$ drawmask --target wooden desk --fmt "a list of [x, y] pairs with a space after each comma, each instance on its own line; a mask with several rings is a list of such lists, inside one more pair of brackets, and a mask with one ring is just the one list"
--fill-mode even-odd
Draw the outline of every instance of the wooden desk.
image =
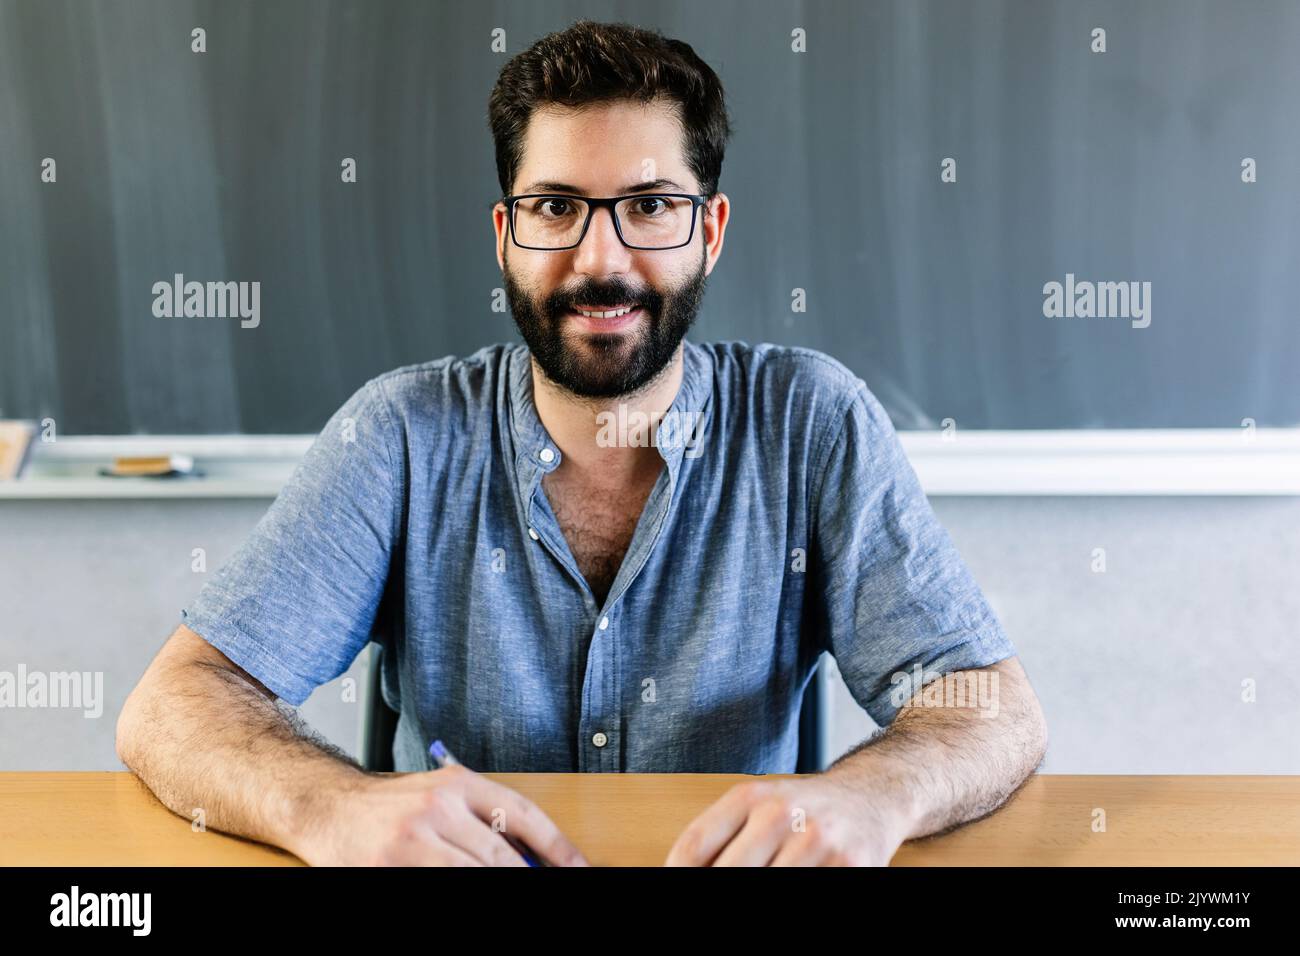
[[[1300, 865], [1300, 776], [1101, 776], [1037, 775], [1000, 811], [946, 835], [905, 844], [893, 860], [896, 865]], [[214, 832], [192, 832], [189, 821], [170, 813], [128, 772], [0, 772], [0, 865], [301, 865], [298, 859], [283, 851]], [[684, 825], [734, 783], [754, 778], [741, 775], [490, 774], [495, 779], [536, 801], [596, 865], [659, 865]], [[1106, 810], [1106, 832], [1092, 832], [1094, 808]]]

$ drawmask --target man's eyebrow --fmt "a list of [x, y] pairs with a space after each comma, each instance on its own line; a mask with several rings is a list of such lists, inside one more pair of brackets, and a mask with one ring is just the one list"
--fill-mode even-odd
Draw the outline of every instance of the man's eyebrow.
[[[588, 195], [585, 191], [570, 184], [553, 181], [544, 180], [533, 182], [523, 189], [521, 195], [546, 192], [557, 193], [566, 193], [582, 196]], [[682, 192], [686, 191], [684, 187], [672, 180], [663, 178], [632, 184], [623, 187], [619, 194], [642, 192], [663, 189], [672, 189]]]

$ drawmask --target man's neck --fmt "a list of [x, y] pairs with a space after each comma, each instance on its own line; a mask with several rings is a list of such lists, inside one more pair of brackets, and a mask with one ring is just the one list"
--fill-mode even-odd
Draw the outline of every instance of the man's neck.
[[[644, 420], [656, 425], [671, 406], [680, 387], [683, 375], [683, 348], [681, 344], [662, 373], [637, 392], [609, 399], [593, 399], [575, 395], [548, 379], [532, 359], [531, 366], [534, 400], [539, 418], [562, 454], [561, 464], [553, 474], [595, 485], [614, 488], [657, 476], [663, 462], [658, 450], [653, 445], [653, 427], [644, 438], [644, 446], [632, 445], [637, 439], [632, 423]], [[626, 437], [619, 429], [618, 422], [629, 422]]]

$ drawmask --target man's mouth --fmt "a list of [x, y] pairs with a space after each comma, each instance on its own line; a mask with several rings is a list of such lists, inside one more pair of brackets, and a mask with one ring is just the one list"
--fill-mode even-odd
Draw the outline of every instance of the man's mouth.
[[633, 303], [593, 306], [581, 305], [567, 311], [567, 315], [574, 319], [577, 323], [590, 331], [602, 332], [617, 331], [629, 325], [640, 317], [643, 311], [639, 305]]

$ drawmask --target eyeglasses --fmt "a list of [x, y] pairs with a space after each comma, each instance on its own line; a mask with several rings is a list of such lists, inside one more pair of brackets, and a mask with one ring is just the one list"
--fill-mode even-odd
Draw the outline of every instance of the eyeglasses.
[[611, 209], [617, 234], [625, 246], [634, 249], [657, 250], [679, 248], [691, 242], [698, 208], [708, 197], [692, 194], [668, 194], [658, 193], [606, 198], [583, 197], [563, 194], [529, 194], [504, 197], [513, 241], [521, 248], [548, 251], [571, 249], [579, 245], [586, 233], [594, 210], [602, 207]]

